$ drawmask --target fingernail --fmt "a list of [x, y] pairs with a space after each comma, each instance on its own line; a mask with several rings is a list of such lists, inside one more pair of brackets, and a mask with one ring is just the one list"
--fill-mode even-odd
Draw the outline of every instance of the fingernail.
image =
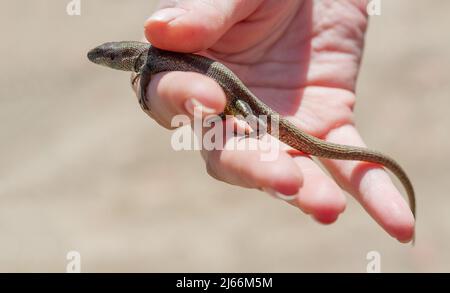
[[285, 195], [278, 192], [270, 188], [262, 188], [263, 190], [273, 197], [276, 198], [286, 201], [291, 201], [296, 199], [297, 195]]
[[203, 116], [203, 113], [208, 115], [209, 114], [214, 114], [215, 112], [215, 110], [204, 106], [197, 100], [193, 98], [194, 99], [188, 99], [185, 103], [185, 108], [187, 112], [194, 116], [195, 115], [202, 114]]
[[186, 10], [179, 8], [168, 8], [160, 10], [159, 10], [154, 13], [148, 20], [158, 21], [163, 22], [169, 22], [186, 13]]

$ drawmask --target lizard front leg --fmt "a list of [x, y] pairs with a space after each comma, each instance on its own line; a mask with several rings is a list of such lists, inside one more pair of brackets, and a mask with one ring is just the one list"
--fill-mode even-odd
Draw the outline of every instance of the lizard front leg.
[[131, 79], [131, 84], [134, 89], [136, 82], [139, 78], [140, 78], [141, 74], [140, 72], [136, 73], [133, 73]]
[[147, 95], [147, 88], [151, 80], [151, 76], [152, 74], [151, 69], [148, 64], [145, 64], [137, 75], [136, 78], [139, 76], [140, 78], [140, 88], [139, 103], [142, 109], [146, 112], [150, 113], [150, 109], [147, 102], [148, 102]]

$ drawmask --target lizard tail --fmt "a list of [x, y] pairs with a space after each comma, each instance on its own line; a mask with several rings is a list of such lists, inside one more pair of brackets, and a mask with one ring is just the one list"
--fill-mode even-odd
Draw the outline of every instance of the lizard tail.
[[414, 188], [408, 176], [401, 166], [392, 158], [380, 152], [372, 150], [366, 148], [336, 144], [324, 141], [302, 131], [286, 119], [280, 119], [280, 124], [279, 135], [282, 141], [283, 141], [292, 147], [298, 150], [311, 155], [324, 158], [343, 160], [351, 160], [364, 161], [383, 165], [393, 173], [400, 181], [406, 191], [413, 216], [416, 220], [416, 205]]

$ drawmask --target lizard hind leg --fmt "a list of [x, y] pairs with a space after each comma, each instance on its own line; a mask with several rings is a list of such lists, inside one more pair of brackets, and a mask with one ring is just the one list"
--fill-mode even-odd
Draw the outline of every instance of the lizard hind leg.
[[259, 138], [267, 133], [267, 122], [262, 119], [254, 114], [250, 106], [244, 101], [240, 100], [236, 100], [234, 103], [235, 108], [239, 114], [243, 116], [248, 125], [254, 130], [252, 133], [247, 134], [247, 136], [252, 136], [250, 137], [257, 136], [255, 137], [259, 139]]

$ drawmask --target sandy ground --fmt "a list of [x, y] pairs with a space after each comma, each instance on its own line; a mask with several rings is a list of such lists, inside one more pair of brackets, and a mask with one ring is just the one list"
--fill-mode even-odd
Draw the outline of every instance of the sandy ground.
[[2, 4], [0, 23], [2, 27], [0, 97], [0, 272], [44, 271], [63, 272], [66, 266], [66, 252], [78, 250], [82, 257], [82, 272], [173, 272], [246, 271], [269, 272], [364, 272], [367, 264], [366, 255], [371, 250], [380, 251], [382, 270], [386, 272], [411, 272], [450, 271], [450, 195], [450, 137], [448, 133], [450, 101], [449, 65], [450, 40], [448, 36], [450, 1], [441, 0], [425, 1], [396, 0], [383, 2], [382, 15], [372, 18], [362, 72], [358, 87], [357, 122], [368, 144], [397, 158], [409, 172], [417, 189], [419, 213], [417, 246], [412, 249], [393, 240], [350, 197], [347, 210], [333, 226], [322, 226], [283, 202], [275, 200], [257, 191], [247, 190], [217, 182], [207, 175], [199, 154], [194, 152], [174, 152], [170, 146], [170, 132], [160, 128], [140, 111], [128, 85], [128, 74], [107, 70], [89, 64], [85, 56], [87, 50], [103, 41], [141, 38], [143, 22], [153, 9], [153, 1], [82, 1], [82, 16], [70, 17], [65, 12], [66, 1], [8, 1]]

